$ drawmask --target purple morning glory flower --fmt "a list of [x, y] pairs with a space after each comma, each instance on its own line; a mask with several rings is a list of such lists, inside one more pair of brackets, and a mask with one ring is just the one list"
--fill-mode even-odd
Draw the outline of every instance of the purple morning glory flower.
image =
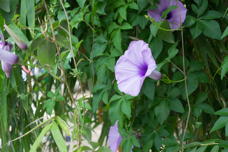
[[109, 147], [112, 151], [113, 152], [117, 152], [118, 149], [121, 142], [122, 138], [118, 130], [118, 124], [117, 122], [112, 126], [111, 126], [109, 131], [108, 140], [107, 142]]
[[115, 67], [115, 75], [117, 82], [119, 90], [123, 92], [132, 96], [137, 96], [139, 93], [146, 77], [149, 77], [155, 80], [159, 80], [161, 78], [161, 74], [160, 72], [156, 70], [157, 65], [152, 55], [151, 50], [148, 45], [148, 44], [141, 40], [137, 40], [139, 41], [132, 41], [129, 46], [127, 50], [125, 52], [118, 60]]
[[164, 20], [163, 18], [162, 20], [162, 15], [165, 10], [172, 6], [176, 6], [176, 8], [169, 12], [166, 17], [165, 19], [168, 21], [171, 28], [174, 29], [178, 29], [182, 24], [185, 21], [187, 9], [184, 6], [179, 0], [160, 0], [160, 2], [157, 7], [157, 9], [151, 10], [148, 11], [148, 15], [156, 21], [160, 21]]
[[0, 58], [2, 66], [2, 68], [5, 73], [7, 77], [10, 77], [12, 66], [14, 64], [18, 62], [18, 56], [17, 56], [14, 54], [10, 52], [12, 48], [12, 45], [10, 43], [6, 42], [0, 41]]

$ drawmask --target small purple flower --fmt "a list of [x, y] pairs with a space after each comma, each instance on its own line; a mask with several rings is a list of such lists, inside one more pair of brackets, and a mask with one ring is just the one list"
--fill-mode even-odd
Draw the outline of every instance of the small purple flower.
[[161, 79], [161, 74], [160, 72], [156, 70], [157, 65], [152, 55], [151, 50], [148, 45], [148, 44], [141, 40], [137, 40], [139, 41], [132, 41], [129, 46], [127, 50], [125, 52], [118, 60], [115, 67], [115, 75], [117, 82], [119, 90], [123, 92], [132, 96], [137, 96], [139, 93], [146, 77], [149, 77], [155, 80], [157, 80]]
[[118, 130], [118, 124], [117, 122], [112, 126], [111, 126], [109, 131], [108, 140], [107, 142], [109, 147], [112, 151], [113, 152], [117, 152], [118, 149], [121, 142], [122, 138]]
[[157, 9], [151, 10], [148, 11], [148, 15], [156, 21], [162, 21], [162, 15], [165, 10], [172, 6], [175, 6], [178, 7], [168, 13], [165, 19], [169, 22], [171, 28], [174, 29], [178, 29], [182, 24], [185, 21], [187, 10], [182, 3], [178, 0], [160, 0], [160, 2], [157, 7]]
[[12, 45], [10, 43], [6, 42], [0, 41], [0, 58], [2, 66], [2, 68], [5, 73], [7, 77], [10, 77], [12, 66], [14, 64], [18, 62], [18, 56], [17, 56], [14, 54], [10, 52], [12, 48]]

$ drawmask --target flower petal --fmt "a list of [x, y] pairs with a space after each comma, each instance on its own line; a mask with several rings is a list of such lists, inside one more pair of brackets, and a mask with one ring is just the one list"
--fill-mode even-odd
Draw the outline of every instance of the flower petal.
[[170, 5], [171, 0], [160, 0], [159, 4], [158, 5], [158, 9], [161, 11], [163, 11], [169, 7]]
[[177, 8], [170, 12], [172, 12], [172, 17], [168, 20], [171, 28], [173, 29], [177, 29], [180, 28], [180, 27], [183, 23], [185, 21], [187, 10], [184, 6], [180, 1], [172, 0], [170, 1], [171, 5], [173, 5], [177, 6]]
[[137, 65], [133, 62], [132, 62], [127, 58], [124, 56], [122, 56], [118, 61], [115, 67], [115, 75], [120, 92], [121, 91], [125, 93], [133, 96], [137, 96], [139, 94], [141, 87], [143, 83], [144, 77], [140, 77], [139, 73], [140, 73], [138, 65]]
[[148, 45], [148, 44], [141, 40], [137, 40], [139, 41], [132, 41], [129, 46], [127, 50], [124, 54], [124, 55], [119, 58], [116, 64], [115, 69], [115, 75], [117, 82], [119, 90], [123, 92], [132, 96], [137, 96], [139, 93], [146, 77], [150, 75], [156, 68], [156, 64], [151, 52], [151, 50]]
[[145, 50], [143, 50], [142, 54], [144, 62], [148, 65], [148, 68], [146, 74], [145, 72], [145, 77], [149, 76], [152, 72], [153, 71], [155, 70], [157, 66], [155, 61], [152, 55], [150, 48], [149, 48]]
[[0, 60], [4, 61], [5, 62], [10, 64], [14, 64], [18, 62], [18, 56], [17, 56], [14, 54], [9, 52], [2, 49], [0, 49]]
[[2, 66], [2, 69], [5, 73], [7, 78], [8, 77], [9, 78], [11, 74], [12, 65], [4, 62], [1, 62]]
[[122, 82], [118, 82], [118, 86], [120, 90], [121, 91], [129, 95], [133, 96], [137, 96], [139, 93], [143, 84], [145, 77], [135, 76], [134, 77], [130, 77], [129, 79], [121, 81]]
[[153, 10], [149, 10], [148, 12], [148, 16], [152, 18], [157, 22], [161, 21], [162, 20], [161, 16], [161, 12], [157, 9]]
[[155, 70], [148, 76], [151, 78], [155, 80], [160, 80], [162, 76], [160, 72], [156, 70]]
[[118, 125], [116, 121], [115, 125], [111, 126], [109, 131], [108, 140], [107, 142], [109, 146], [112, 151], [113, 152], [117, 152], [118, 149], [122, 139], [121, 134], [120, 136], [118, 129]]
[[127, 58], [131, 61], [138, 66], [142, 65], [143, 63], [144, 65], [143, 55], [142, 57], [142, 52], [143, 50], [147, 50], [150, 49], [148, 45], [148, 44], [141, 40], [137, 40], [139, 41], [133, 41], [130, 43], [128, 48], [124, 55]]

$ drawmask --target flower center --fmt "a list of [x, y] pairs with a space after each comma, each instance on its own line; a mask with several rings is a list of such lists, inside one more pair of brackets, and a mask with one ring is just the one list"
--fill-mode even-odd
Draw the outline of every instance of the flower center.
[[148, 65], [144, 63], [144, 64], [139, 67], [139, 75], [141, 76], [145, 76], [146, 73], [148, 69]]
[[169, 12], [166, 17], [167, 21], [168, 20], [172, 18], [172, 12]]

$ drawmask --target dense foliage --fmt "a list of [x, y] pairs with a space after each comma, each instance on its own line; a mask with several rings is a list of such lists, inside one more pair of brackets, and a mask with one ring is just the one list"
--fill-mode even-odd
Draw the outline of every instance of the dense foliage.
[[[119, 130], [122, 137], [121, 148], [123, 152], [147, 152], [151, 151], [174, 152], [182, 151], [191, 152], [228, 152], [228, 110], [227, 106], [228, 96], [227, 82], [228, 62], [228, 0], [183, 0], [182, 2], [187, 9], [187, 16], [185, 22], [180, 29], [173, 30], [168, 27], [166, 22], [158, 23], [147, 16], [147, 11], [155, 8], [159, 0], [23, 0], [0, 0], [0, 25], [2, 33], [7, 41], [14, 44], [18, 39], [28, 45], [28, 49], [22, 50], [15, 45], [12, 50], [19, 56], [19, 63], [13, 66], [11, 75], [8, 79], [1, 69], [0, 74], [0, 126], [1, 152], [23, 152], [46, 151], [50, 150], [63, 152], [70, 151], [80, 152], [89, 151], [106, 152], [110, 151], [106, 145], [107, 138], [110, 126], [118, 122]], [[115, 78], [114, 69], [117, 59], [123, 54], [132, 40], [143, 40], [149, 44], [157, 64], [157, 68], [162, 74], [162, 79], [157, 81], [147, 78], [139, 95], [134, 98], [119, 91]], [[92, 141], [93, 130], [102, 123], [102, 131], [98, 141]], [[8, 25], [15, 35], [6, 31], [4, 24]]]

